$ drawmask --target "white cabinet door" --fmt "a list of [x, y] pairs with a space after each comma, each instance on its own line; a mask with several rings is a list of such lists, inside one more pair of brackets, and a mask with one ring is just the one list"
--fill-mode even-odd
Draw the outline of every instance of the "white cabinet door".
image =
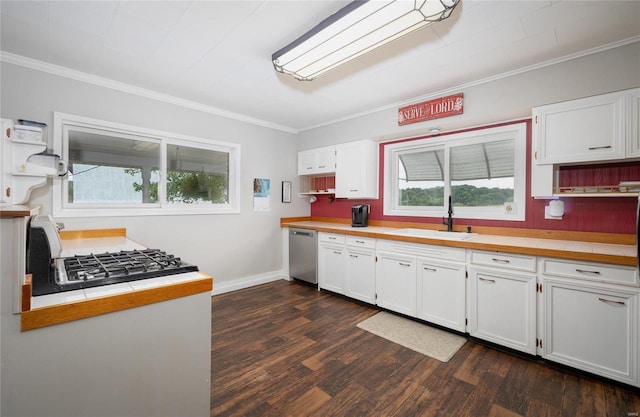
[[335, 147], [323, 147], [325, 148], [320, 148], [302, 151], [298, 152], [298, 175], [313, 175], [329, 173], [335, 173]]
[[315, 168], [316, 154], [314, 150], [310, 150], [308, 151], [304, 151], [298, 152], [298, 175], [307, 175], [315, 173]]
[[511, 273], [507, 271], [495, 271], [470, 269], [470, 309], [469, 316], [470, 324], [469, 333], [473, 336], [515, 349], [532, 354], [536, 353], [535, 338], [536, 334], [535, 323], [535, 275], [522, 275]]
[[628, 96], [629, 119], [627, 135], [627, 157], [632, 158], [636, 158], [640, 157], [640, 89], [634, 89]]
[[335, 292], [340, 294], [344, 294], [345, 260], [346, 252], [343, 245], [333, 245], [320, 243], [318, 251], [318, 282], [320, 288]]
[[378, 174], [377, 168], [378, 162], [377, 153], [378, 145], [375, 141], [363, 140], [336, 146], [336, 197], [341, 198], [378, 198]]
[[538, 164], [570, 163], [599, 161], [625, 158], [624, 144], [625, 128], [625, 92], [617, 92], [560, 103], [537, 107], [533, 109], [533, 123], [537, 124], [538, 140], [538, 149], [533, 149], [537, 154]]
[[620, 381], [638, 386], [638, 290], [622, 291], [587, 285], [545, 279], [543, 283], [544, 317], [543, 356], [548, 359]]
[[381, 307], [407, 315], [416, 317], [416, 305], [417, 301], [416, 292], [416, 266], [417, 260], [413, 257], [408, 257], [401, 254], [378, 252], [378, 261], [376, 267], [376, 281], [377, 303]]
[[375, 287], [376, 283], [375, 276], [376, 270], [375, 251], [370, 249], [352, 248], [348, 247], [346, 257], [345, 295], [352, 298], [372, 304], [375, 304]]
[[331, 173], [335, 172], [336, 166], [336, 149], [333, 147], [326, 148], [319, 148], [316, 153], [316, 169], [317, 173]]
[[426, 259], [418, 259], [417, 297], [417, 314], [418, 318], [459, 331], [465, 332], [465, 264], [444, 263]]

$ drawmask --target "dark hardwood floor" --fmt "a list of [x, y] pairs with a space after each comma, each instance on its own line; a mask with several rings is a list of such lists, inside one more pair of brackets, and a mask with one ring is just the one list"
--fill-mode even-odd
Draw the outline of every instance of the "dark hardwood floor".
[[498, 349], [470, 339], [448, 363], [443, 363], [373, 335], [356, 327], [357, 323], [375, 314], [378, 309], [333, 294], [322, 292], [295, 282], [278, 281], [212, 297], [212, 335], [211, 416], [386, 416], [509, 416], [542, 416], [621, 417], [638, 416], [640, 412], [640, 391], [635, 389], [553, 365], [534, 358]]

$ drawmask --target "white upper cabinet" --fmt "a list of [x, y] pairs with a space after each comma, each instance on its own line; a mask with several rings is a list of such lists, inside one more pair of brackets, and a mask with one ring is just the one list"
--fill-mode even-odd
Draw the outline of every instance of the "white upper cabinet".
[[627, 92], [617, 92], [608, 94], [542, 106], [533, 109], [533, 121], [537, 135], [537, 156], [537, 164], [574, 163], [623, 159], [625, 155], [625, 130]]
[[[533, 108], [531, 167], [531, 195], [537, 198], [547, 198], [558, 194], [560, 167], [592, 163], [615, 163], [640, 159], [640, 88], [628, 90], [543, 106]], [[608, 196], [625, 195], [615, 191], [592, 193], [586, 192], [568, 191], [561, 194], [565, 196]], [[579, 184], [589, 188], [593, 188], [599, 184]]]
[[374, 199], [378, 198], [378, 144], [370, 140], [362, 140], [336, 146], [336, 198], [349, 198]]
[[298, 152], [298, 175], [311, 175], [333, 173], [336, 171], [336, 148], [332, 146], [302, 151]]

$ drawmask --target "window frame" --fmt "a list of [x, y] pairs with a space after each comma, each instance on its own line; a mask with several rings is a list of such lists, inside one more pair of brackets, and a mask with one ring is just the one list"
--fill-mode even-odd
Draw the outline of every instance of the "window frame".
[[[115, 204], [68, 203], [68, 177], [53, 178], [53, 217], [104, 217], [150, 215], [229, 214], [240, 213], [240, 162], [241, 148], [240, 144], [196, 137], [117, 123], [76, 115], [54, 112], [53, 137], [53, 150], [68, 162], [69, 156], [68, 136], [64, 132], [73, 127], [101, 130], [106, 134], [116, 134], [125, 137], [136, 137], [142, 140], [160, 143], [160, 167], [157, 203]], [[226, 152], [229, 156], [229, 182], [228, 187], [229, 201], [224, 204], [202, 203], [198, 204], [178, 203], [167, 203], [166, 196], [167, 148], [169, 144], [220, 152]]]
[[500, 209], [485, 207], [470, 207], [454, 206], [454, 217], [469, 219], [514, 221], [525, 221], [526, 197], [526, 123], [516, 123], [507, 125], [449, 134], [436, 137], [424, 137], [388, 143], [384, 145], [384, 154], [383, 215], [388, 216], [419, 217], [444, 217], [448, 216], [446, 204], [442, 206], [401, 206], [397, 203], [399, 191], [398, 184], [398, 173], [399, 155], [406, 151], [417, 152], [444, 148], [445, 152], [444, 185], [445, 189], [444, 201], [446, 202], [451, 194], [450, 148], [459, 146], [510, 139], [514, 139], [514, 199], [513, 210], [508, 214], [505, 209]]

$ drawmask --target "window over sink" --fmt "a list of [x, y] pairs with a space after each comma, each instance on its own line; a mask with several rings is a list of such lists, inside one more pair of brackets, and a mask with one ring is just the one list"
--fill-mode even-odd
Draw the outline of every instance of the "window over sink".
[[526, 161], [526, 128], [524, 123], [509, 125], [387, 144], [385, 150], [384, 214], [400, 216], [446, 217], [450, 195], [454, 208], [454, 217], [473, 219], [490, 219], [523, 221], [525, 217]]
[[95, 216], [189, 214], [239, 213], [239, 191], [240, 145], [135, 127], [72, 115], [54, 113], [54, 147], [69, 164], [69, 173], [67, 177], [55, 180], [54, 197], [54, 215], [59, 217], [72, 216]]

